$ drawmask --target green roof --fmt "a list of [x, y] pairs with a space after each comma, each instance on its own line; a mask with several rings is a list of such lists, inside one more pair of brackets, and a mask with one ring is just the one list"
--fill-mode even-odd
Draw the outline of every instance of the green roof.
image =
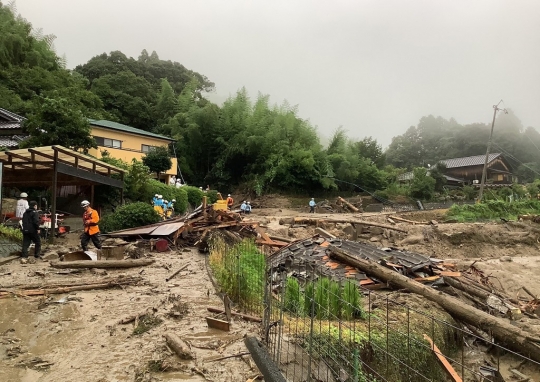
[[89, 124], [96, 126], [115, 130], [137, 135], [141, 135], [170, 141], [174, 141], [174, 139], [161, 135], [150, 132], [115, 122], [110, 121], [106, 120], [101, 120], [89, 119]]

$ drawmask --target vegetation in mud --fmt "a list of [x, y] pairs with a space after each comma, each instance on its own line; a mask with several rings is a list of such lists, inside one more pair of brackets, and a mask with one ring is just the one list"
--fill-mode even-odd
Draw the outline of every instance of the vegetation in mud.
[[144, 333], [159, 325], [163, 322], [163, 320], [153, 315], [144, 315], [140, 317], [139, 318], [137, 324], [133, 331], [134, 336], [135, 335], [139, 335]]
[[484, 220], [493, 220], [502, 218], [504, 219], [515, 220], [518, 215], [535, 214], [540, 214], [540, 201], [534, 200], [518, 201], [510, 203], [498, 200], [490, 200], [485, 202], [472, 205], [455, 205], [451, 207], [447, 213], [446, 217], [450, 219], [455, 219], [460, 222]]
[[215, 236], [210, 241], [209, 249], [210, 251], [209, 262], [217, 281], [221, 287], [221, 291], [225, 293], [235, 302], [246, 308], [257, 311], [262, 309], [262, 304], [264, 296], [265, 257], [258, 249], [253, 240], [245, 239], [241, 242], [233, 246], [228, 246], [221, 236]]

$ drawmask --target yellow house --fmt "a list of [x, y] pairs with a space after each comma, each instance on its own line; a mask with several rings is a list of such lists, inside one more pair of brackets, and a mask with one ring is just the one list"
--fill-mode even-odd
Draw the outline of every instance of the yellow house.
[[[157, 134], [118, 123], [105, 120], [96, 120], [90, 119], [91, 134], [97, 143], [98, 148], [89, 150], [89, 154], [98, 158], [101, 158], [101, 152], [105, 150], [113, 157], [130, 163], [134, 159], [141, 161], [143, 156], [150, 150], [155, 147], [162, 146], [167, 146], [174, 141], [173, 139]], [[164, 173], [160, 174], [160, 180], [169, 183], [171, 177], [177, 174], [177, 158], [172, 157], [172, 167]]]

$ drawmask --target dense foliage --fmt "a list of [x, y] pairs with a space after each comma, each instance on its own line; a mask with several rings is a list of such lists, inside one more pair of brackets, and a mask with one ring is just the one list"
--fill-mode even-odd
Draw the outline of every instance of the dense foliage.
[[166, 147], [161, 146], [153, 149], [148, 152], [142, 159], [143, 164], [148, 167], [151, 172], [155, 172], [158, 178], [160, 173], [168, 171], [172, 166], [172, 161], [169, 153]]
[[[421, 118], [417, 126], [411, 126], [404, 134], [394, 137], [386, 153], [386, 158], [389, 163], [397, 167], [404, 167], [410, 169], [421, 166], [433, 165], [439, 160], [485, 154], [486, 144], [490, 133], [491, 125], [479, 123], [465, 125], [461, 125], [453, 119], [447, 120], [441, 117], [435, 117], [430, 115]], [[524, 181], [531, 181], [540, 175], [540, 133], [533, 127], [524, 128], [521, 122], [510, 109], [508, 114], [499, 113], [495, 123], [492, 152], [502, 152], [514, 167], [519, 178]]]
[[[179, 63], [160, 59], [156, 52], [143, 51], [137, 59], [118, 51], [98, 55], [71, 71], [65, 69], [65, 59], [58, 57], [53, 47], [54, 35], [45, 35], [15, 13], [13, 6], [5, 6], [0, 4], [0, 106], [29, 118], [23, 128], [33, 136], [22, 145], [29, 146], [59, 144], [84, 150], [96, 145], [89, 133], [87, 118], [107, 119], [168, 136], [177, 141], [169, 148], [175, 153], [184, 179], [193, 186], [210, 185], [226, 194], [238, 189], [257, 194], [274, 191], [320, 194], [326, 191], [365, 190], [386, 198], [399, 195], [430, 200], [446, 193], [443, 168], [424, 173], [407, 188], [396, 183], [397, 176], [407, 170], [426, 168], [441, 159], [484, 154], [490, 126], [485, 124], [460, 125], [456, 120], [430, 116], [422, 117], [417, 126], [411, 126], [404, 134], [394, 137], [386, 152], [371, 136], [360, 140], [351, 139], [343, 129], [338, 127], [327, 146], [323, 146], [314, 126], [298, 116], [297, 109], [286, 102], [279, 106], [271, 104], [268, 96], [260, 94], [252, 100], [245, 89], [241, 89], [219, 106], [205, 99], [205, 92], [213, 90], [214, 84], [203, 75], [186, 68]], [[540, 134], [532, 127], [524, 128], [518, 118], [511, 112], [497, 116], [493, 152], [503, 152], [515, 168], [519, 179], [533, 181], [540, 173]], [[139, 163], [130, 164], [129, 175], [126, 179], [126, 197], [132, 200], [150, 200], [153, 190], [144, 171], [162, 172], [168, 166], [156, 152], [147, 154], [145, 167]], [[169, 198], [176, 197], [180, 211], [199, 202], [199, 195], [194, 192], [175, 191], [163, 185], [163, 194]], [[118, 191], [110, 191], [99, 194], [119, 201]]]
[[108, 115], [103, 110], [100, 98], [85, 89], [86, 79], [65, 69], [65, 61], [55, 53], [53, 46], [55, 35], [45, 35], [39, 30], [32, 29], [31, 24], [19, 16], [15, 16], [14, 6], [7, 6], [0, 4], [0, 107], [24, 116], [28, 117], [27, 133], [33, 133], [33, 138], [28, 144], [33, 146], [46, 145], [54, 143], [80, 148], [88, 148], [95, 145], [89, 134], [89, 130], [85, 118], [104, 118]]
[[129, 228], [138, 227], [158, 222], [161, 218], [149, 203], [137, 202], [118, 207], [114, 213], [108, 214], [101, 219], [99, 225], [102, 231], [106, 233]]

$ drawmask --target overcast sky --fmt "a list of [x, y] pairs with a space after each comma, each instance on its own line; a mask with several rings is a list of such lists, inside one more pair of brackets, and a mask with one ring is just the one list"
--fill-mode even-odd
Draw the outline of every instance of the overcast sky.
[[540, 127], [540, 0], [516, 1], [485, 0], [481, 1], [331, 0], [152, 0], [17, 0], [17, 10], [35, 26], [58, 36], [55, 45], [58, 53], [66, 55], [70, 69], [101, 53], [119, 50], [136, 58], [142, 50], [156, 51], [161, 59], [177, 61], [191, 69], [205, 75], [216, 84], [216, 93], [210, 98], [219, 103], [244, 85], [254, 99], [258, 92], [270, 95], [272, 104], [286, 101], [299, 107], [299, 116], [310, 120], [323, 136], [329, 136], [340, 124], [354, 137], [372, 136], [386, 147], [393, 136], [401, 134], [423, 116], [431, 114], [448, 118], [453, 117], [461, 124], [491, 121], [492, 106], [503, 98], [506, 107], [512, 108], [525, 126]]

